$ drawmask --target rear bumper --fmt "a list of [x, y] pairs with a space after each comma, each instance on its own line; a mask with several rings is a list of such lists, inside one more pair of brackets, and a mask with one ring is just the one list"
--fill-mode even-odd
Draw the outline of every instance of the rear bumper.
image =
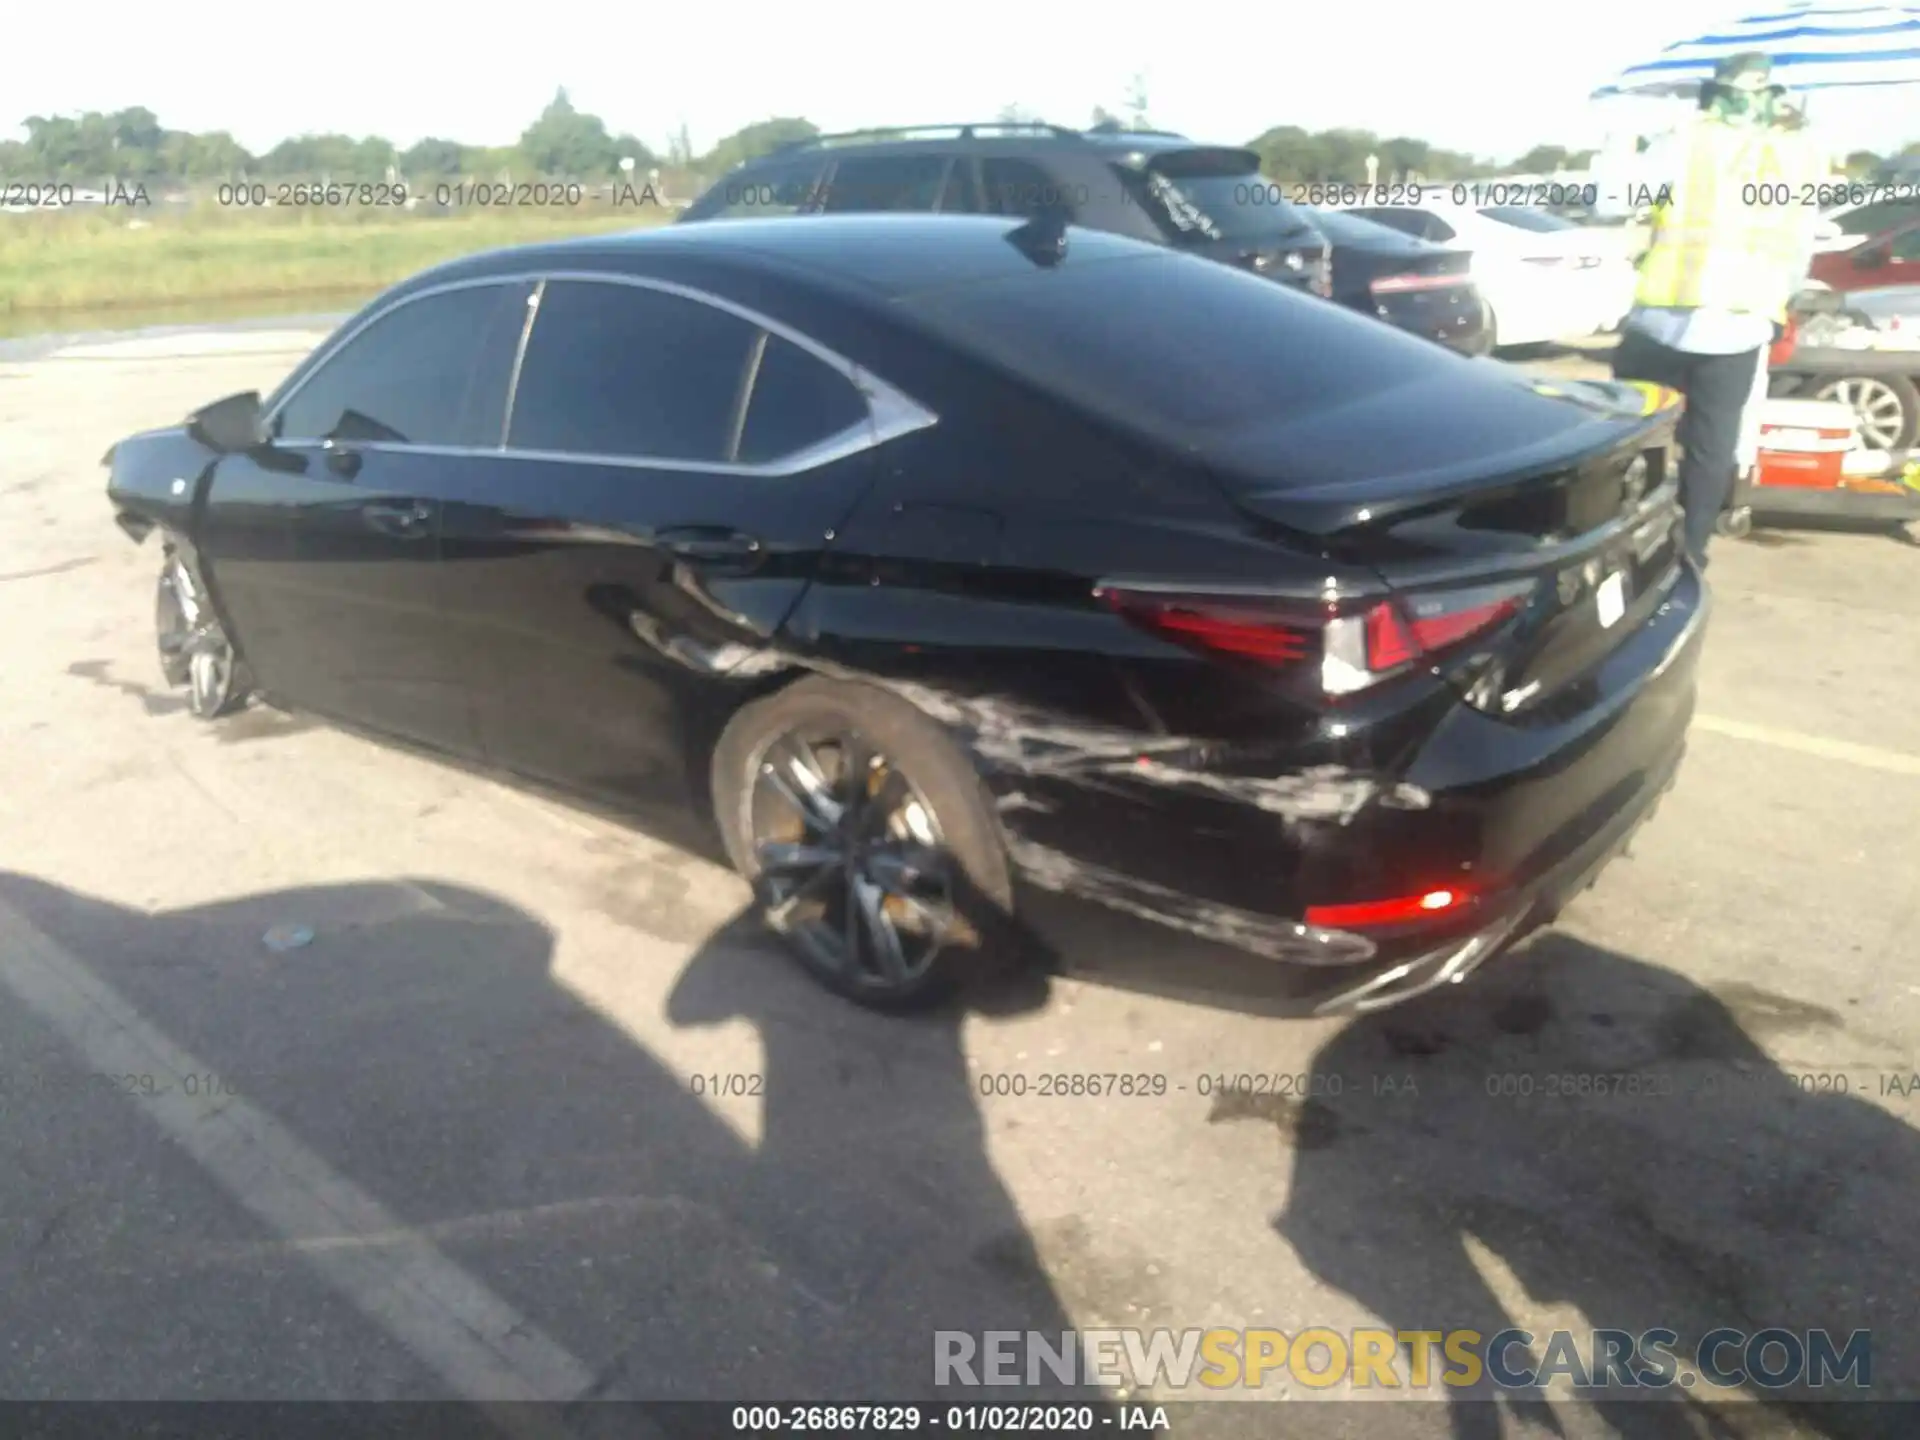
[[[1159, 964], [1179, 966], [1164, 937], [1176, 930], [1276, 964], [1299, 1011], [1331, 1014], [1381, 1008], [1468, 975], [1585, 888], [1649, 816], [1677, 774], [1694, 705], [1696, 669], [1710, 604], [1700, 577], [1688, 568], [1658, 609], [1599, 666], [1591, 679], [1596, 693], [1574, 714], [1517, 724], [1456, 703], [1393, 787], [1336, 776], [1288, 796], [1283, 819], [1278, 794], [1250, 791], [1251, 804], [1214, 796], [1202, 808], [1134, 810], [1119, 798], [1128, 765], [1098, 791], [1066, 786], [1050, 793], [1064, 803], [1045, 817], [1027, 809], [1044, 792], [1027, 776], [1002, 819], [1016, 865], [1028, 883], [1160, 924]], [[1306, 907], [1420, 894], [1442, 887], [1467, 890], [1472, 903], [1442, 915], [1363, 933], [1306, 926]], [[1088, 932], [1079, 924], [1048, 936], [1063, 951], [1079, 951]]]
[[1371, 975], [1336, 990], [1315, 1007], [1315, 1014], [1325, 1016], [1367, 1013], [1389, 1007], [1462, 981], [1514, 942], [1555, 919], [1564, 905], [1594, 884], [1607, 865], [1627, 851], [1636, 832], [1650, 820], [1676, 778], [1685, 747], [1683, 740], [1635, 803], [1617, 812], [1579, 848], [1541, 875], [1533, 885], [1513, 895], [1497, 917], [1467, 935], [1375, 970]]

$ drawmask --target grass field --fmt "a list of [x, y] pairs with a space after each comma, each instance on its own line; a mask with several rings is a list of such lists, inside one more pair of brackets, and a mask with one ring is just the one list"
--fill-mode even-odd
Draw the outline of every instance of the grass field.
[[615, 208], [592, 200], [572, 208], [479, 209], [438, 215], [371, 209], [120, 207], [0, 215], [0, 316], [41, 315], [56, 322], [61, 313], [285, 296], [291, 301], [379, 289], [439, 261], [499, 246], [587, 233], [625, 230], [662, 223], [675, 213], [657, 206]]

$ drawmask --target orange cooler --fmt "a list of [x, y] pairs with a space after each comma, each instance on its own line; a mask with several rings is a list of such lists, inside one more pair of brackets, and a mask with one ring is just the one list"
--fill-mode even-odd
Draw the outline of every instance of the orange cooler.
[[1760, 442], [1754, 483], [1759, 487], [1832, 490], [1841, 488], [1845, 474], [1845, 456], [1854, 444], [1855, 420], [1851, 408], [1836, 402], [1788, 398], [1767, 399], [1760, 420]]

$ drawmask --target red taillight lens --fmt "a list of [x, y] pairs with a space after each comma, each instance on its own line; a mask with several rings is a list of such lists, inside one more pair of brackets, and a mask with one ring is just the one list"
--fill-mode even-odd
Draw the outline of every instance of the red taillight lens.
[[1532, 582], [1518, 582], [1463, 591], [1416, 595], [1344, 613], [1336, 606], [1319, 607], [1251, 598], [1142, 591], [1102, 585], [1095, 596], [1135, 625], [1162, 638], [1205, 653], [1272, 666], [1317, 669], [1316, 688], [1328, 697], [1354, 693], [1496, 628], [1521, 610]]
[[1096, 596], [1135, 625], [1173, 641], [1203, 651], [1274, 664], [1289, 664], [1306, 659], [1317, 644], [1312, 618], [1289, 618], [1255, 602], [1243, 602], [1227, 597], [1172, 595], [1104, 587], [1096, 588]]
[[1461, 889], [1443, 888], [1412, 895], [1367, 902], [1307, 907], [1304, 918], [1307, 925], [1328, 929], [1360, 929], [1390, 925], [1456, 912], [1472, 902], [1472, 895]]
[[1413, 292], [1460, 286], [1470, 283], [1470, 276], [1465, 274], [1433, 275], [1405, 274], [1378, 278], [1370, 282], [1369, 289], [1375, 295]]

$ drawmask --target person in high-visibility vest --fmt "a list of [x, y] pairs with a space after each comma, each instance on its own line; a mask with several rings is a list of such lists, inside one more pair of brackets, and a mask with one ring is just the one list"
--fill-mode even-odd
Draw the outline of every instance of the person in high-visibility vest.
[[1822, 176], [1806, 137], [1781, 122], [1784, 91], [1772, 83], [1769, 58], [1756, 52], [1724, 60], [1701, 92], [1699, 110], [1678, 138], [1674, 179], [1660, 191], [1649, 249], [1640, 261], [1637, 294], [1612, 365], [1616, 379], [1654, 382], [1680, 391], [1687, 401], [1679, 429], [1681, 494], [1689, 554], [1704, 569], [1707, 547], [1733, 486], [1744, 418], [1766, 350], [1783, 331], [1790, 301], [1805, 277], [1818, 210], [1807, 202]]

